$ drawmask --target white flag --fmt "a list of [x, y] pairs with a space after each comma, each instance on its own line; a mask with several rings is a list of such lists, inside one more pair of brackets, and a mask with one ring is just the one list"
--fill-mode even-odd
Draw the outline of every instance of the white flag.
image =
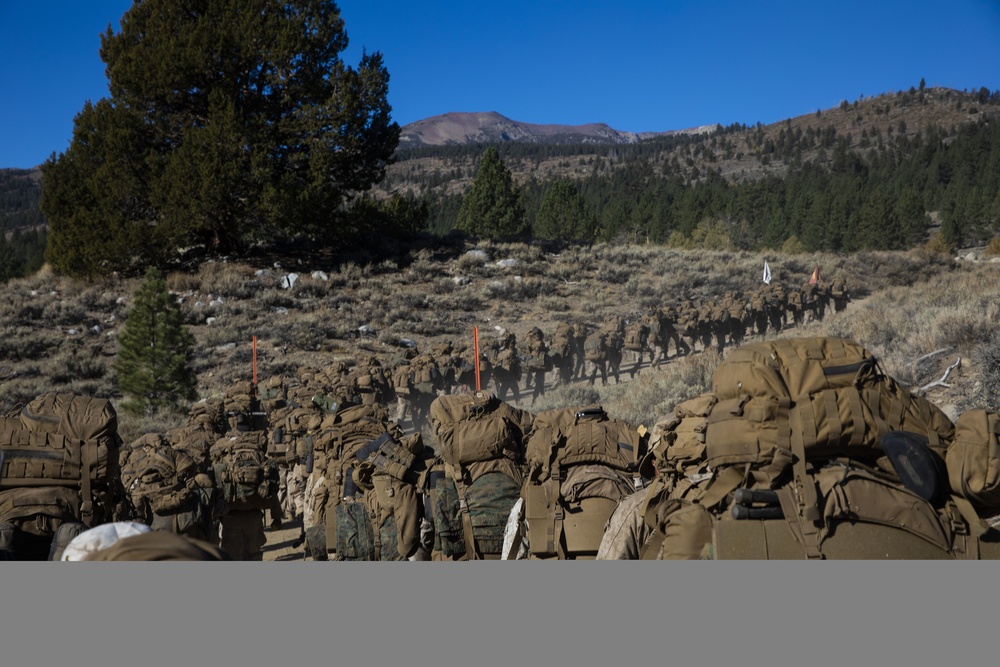
[[769, 284], [771, 281], [771, 272], [767, 261], [765, 260], [764, 264], [763, 277], [762, 279], [765, 284]]

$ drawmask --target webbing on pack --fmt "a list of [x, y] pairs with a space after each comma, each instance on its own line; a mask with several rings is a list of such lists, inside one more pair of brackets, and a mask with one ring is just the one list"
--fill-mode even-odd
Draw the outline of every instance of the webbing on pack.
[[465, 483], [465, 471], [461, 466], [457, 468], [446, 462], [445, 467], [454, 482], [459, 500], [459, 506], [461, 515], [466, 546], [466, 554], [470, 560], [482, 560], [482, 555], [475, 538], [467, 495], [467, 487]]
[[81, 518], [83, 523], [89, 526], [93, 525], [93, 518], [94, 506], [92, 493], [91, 472], [96, 464], [93, 454], [95, 453], [96, 445], [88, 445], [88, 443], [82, 443], [81, 450], [82, 476], [81, 474], [81, 494], [82, 498], [81, 509]]
[[562, 505], [559, 501], [561, 478], [561, 470], [559, 464], [552, 467], [550, 478], [545, 483], [548, 500], [553, 509], [551, 516], [551, 522], [546, 525], [546, 544], [545, 553], [556, 553], [560, 560], [566, 560], [566, 554], [562, 544], [562, 537], [564, 513]]

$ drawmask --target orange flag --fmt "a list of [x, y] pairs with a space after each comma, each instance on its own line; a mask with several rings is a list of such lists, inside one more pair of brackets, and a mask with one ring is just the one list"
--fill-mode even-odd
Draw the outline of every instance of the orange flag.
[[473, 326], [474, 352], [474, 363], [475, 373], [476, 391], [481, 391], [480, 376], [480, 356], [479, 343], [478, 326]]
[[812, 285], [818, 284], [820, 280], [820, 270], [817, 264], [808, 283]]

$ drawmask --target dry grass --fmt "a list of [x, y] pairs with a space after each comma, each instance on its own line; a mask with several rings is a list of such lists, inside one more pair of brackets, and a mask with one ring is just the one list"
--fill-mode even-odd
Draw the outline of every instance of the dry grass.
[[[688, 298], [711, 298], [731, 290], [747, 292], [757, 287], [765, 258], [776, 281], [800, 286], [818, 265], [825, 281], [845, 277], [857, 302], [847, 311], [788, 335], [811, 333], [852, 337], [881, 358], [888, 371], [912, 387], [929, 381], [937, 368], [912, 368], [915, 358], [947, 346], [968, 360], [954, 391], [941, 399], [965, 406], [983, 399], [975, 361], [992, 336], [1000, 309], [1000, 265], [984, 262], [956, 262], [932, 252], [786, 255], [723, 251], [688, 251], [650, 245], [573, 246], [553, 255], [534, 245], [481, 242], [464, 248], [423, 249], [389, 260], [358, 257], [325, 264], [320, 257], [286, 290], [281, 281], [290, 273], [272, 260], [205, 262], [193, 273], [172, 273], [167, 277], [196, 341], [195, 367], [200, 395], [219, 395], [230, 382], [251, 377], [251, 337], [257, 335], [259, 374], [292, 373], [301, 365], [321, 367], [335, 358], [349, 358], [364, 350], [389, 360], [408, 338], [423, 348], [443, 338], [470, 343], [473, 325], [488, 339], [501, 327], [521, 336], [534, 325], [550, 333], [558, 321], [600, 322], [610, 315], [634, 316], [649, 308]], [[77, 283], [44, 273], [8, 283], [0, 298], [0, 384], [0, 409], [7, 409], [49, 390], [70, 390], [119, 399], [111, 368], [121, 324], [128, 313], [137, 280], [110, 279], [94, 284]], [[649, 425], [669, 412], [675, 403], [706, 388], [716, 359], [700, 358], [669, 364], [661, 373], [641, 372], [634, 382], [599, 388], [577, 385], [547, 394], [538, 409], [600, 401], [614, 415]]]

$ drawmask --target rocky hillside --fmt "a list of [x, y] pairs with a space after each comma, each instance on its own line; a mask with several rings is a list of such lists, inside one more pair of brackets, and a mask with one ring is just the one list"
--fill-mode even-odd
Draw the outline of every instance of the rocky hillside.
[[[959, 261], [920, 252], [790, 255], [677, 251], [658, 246], [579, 246], [554, 255], [534, 245], [481, 243], [413, 249], [391, 260], [362, 256], [221, 258], [167, 277], [195, 340], [194, 363], [200, 396], [218, 395], [233, 382], [251, 377], [251, 336], [257, 336], [258, 369], [264, 379], [273, 374], [295, 375], [301, 367], [324, 368], [337, 360], [352, 364], [372, 354], [386, 363], [411, 344], [423, 350], [445, 341], [471, 346], [474, 326], [486, 342], [509, 330], [521, 340], [533, 326], [550, 335], [561, 320], [596, 327], [612, 315], [634, 320], [649, 308], [685, 300], [717, 299], [730, 290], [746, 293], [760, 284], [762, 263], [768, 259], [775, 280], [790, 286], [801, 285], [818, 265], [825, 279], [846, 278], [857, 301], [850, 308], [803, 329], [791, 328], [788, 335], [836, 335], [856, 339], [884, 361], [886, 371], [915, 389], [940, 379], [957, 358], [962, 364], [930, 392], [937, 404], [959, 410], [983, 401], [985, 387], [995, 392], [1000, 381], [983, 382], [983, 351], [1000, 350], [1000, 337], [995, 336], [1000, 264], [966, 258]], [[0, 295], [0, 407], [5, 411], [52, 389], [119, 399], [112, 368], [123, 323], [130, 310], [138, 280], [111, 276], [88, 285], [43, 272], [29, 278], [12, 280]], [[704, 382], [710, 367], [671, 365], [675, 373], [642, 373], [627, 385], [589, 386], [583, 381], [546, 395], [537, 410], [599, 401], [621, 417], [650, 425]], [[153, 427], [131, 423], [130, 429]]]

